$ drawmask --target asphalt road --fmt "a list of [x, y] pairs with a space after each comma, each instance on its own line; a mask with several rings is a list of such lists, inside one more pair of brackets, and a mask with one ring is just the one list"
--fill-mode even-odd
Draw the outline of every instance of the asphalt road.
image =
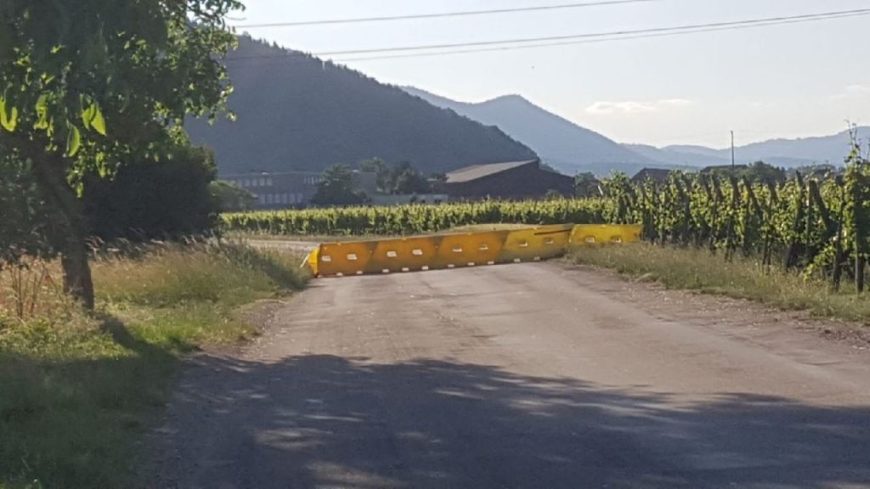
[[818, 332], [831, 326], [737, 301], [698, 296], [629, 283], [602, 272], [566, 268], [556, 262], [428, 272], [315, 280], [310, 289], [271, 311], [263, 337], [240, 353], [202, 355], [184, 376], [159, 441], [160, 460], [154, 487], [238, 489], [319, 488], [870, 488], [870, 352], [854, 342], [825, 340]]

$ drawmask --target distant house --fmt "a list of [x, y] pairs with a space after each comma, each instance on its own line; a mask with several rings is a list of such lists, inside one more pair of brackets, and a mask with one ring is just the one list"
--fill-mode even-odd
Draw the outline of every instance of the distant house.
[[[322, 179], [322, 174], [318, 172], [296, 171], [287, 172], [238, 174], [221, 176], [221, 180], [230, 181], [252, 193], [256, 198], [254, 209], [276, 209], [306, 206], [317, 192], [318, 186]], [[354, 187], [368, 194], [374, 193], [376, 187], [376, 177], [375, 173], [359, 172], [353, 172]]]
[[475, 165], [459, 169], [446, 174], [446, 179], [440, 188], [453, 199], [482, 199], [487, 198], [512, 199], [539, 198], [553, 192], [566, 196], [574, 196], [574, 178], [541, 168], [540, 161], [536, 159], [523, 161]]
[[631, 183], [642, 183], [648, 180], [650, 180], [656, 183], [666, 183], [672, 170], [653, 168], [645, 168], [641, 170], [631, 178]]

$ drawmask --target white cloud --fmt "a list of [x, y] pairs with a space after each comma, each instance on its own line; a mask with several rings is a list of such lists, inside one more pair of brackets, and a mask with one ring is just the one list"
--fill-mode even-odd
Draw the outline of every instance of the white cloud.
[[855, 97], [863, 97], [870, 96], [870, 84], [853, 84], [845, 87], [842, 92], [829, 96], [833, 100], [841, 100], [852, 99]]
[[664, 99], [653, 101], [620, 101], [616, 102], [608, 101], [599, 101], [592, 104], [585, 109], [587, 113], [598, 115], [621, 114], [632, 114], [656, 112], [668, 108], [684, 107], [693, 104], [693, 101], [685, 99], [673, 98], [675, 99]]
[[673, 98], [675, 99], [666, 99], [658, 101], [659, 106], [683, 107], [685, 106], [692, 105], [693, 101], [686, 99]]

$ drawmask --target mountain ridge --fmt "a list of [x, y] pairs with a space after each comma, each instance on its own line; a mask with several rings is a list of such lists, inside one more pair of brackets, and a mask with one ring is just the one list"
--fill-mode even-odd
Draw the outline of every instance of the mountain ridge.
[[[473, 119], [500, 127], [505, 133], [526, 144], [538, 153], [544, 161], [566, 172], [589, 171], [601, 175], [616, 170], [631, 174], [645, 167], [693, 169], [707, 166], [731, 164], [731, 148], [718, 149], [697, 145], [672, 145], [660, 147], [644, 144], [619, 143], [603, 135], [575, 123], [536, 105], [521, 95], [509, 94], [474, 103], [460, 102], [413, 87], [401, 87], [406, 91], [438, 106], [447, 107]], [[840, 165], [849, 150], [849, 135], [847, 130], [832, 135], [795, 138], [778, 138], [735, 147], [736, 164], [746, 164], [761, 160], [773, 165], [789, 168], [817, 164], [829, 164]], [[549, 123], [571, 128], [574, 138], [573, 155], [555, 149], [561, 144], [564, 148], [567, 143], [541, 141], [537, 135], [518, 126], [515, 120], [539, 117], [544, 114], [551, 118]], [[870, 135], [870, 127], [857, 127], [859, 135]], [[517, 113], [517, 107], [525, 107], [526, 113]], [[630, 153], [614, 150], [614, 145]], [[607, 157], [602, 157], [602, 152], [612, 151]], [[590, 139], [582, 135], [596, 135]]]
[[192, 141], [213, 148], [220, 174], [298, 170], [321, 171], [334, 163], [355, 164], [362, 160], [377, 157], [391, 163], [409, 161], [424, 173], [441, 173], [473, 164], [536, 159], [536, 153], [496, 127], [488, 126], [424, 102], [394, 86], [381, 83], [357, 71], [302, 53], [241, 36], [238, 48], [227, 57], [227, 66], [234, 90], [227, 105], [237, 114], [237, 123], [219, 119], [212, 127], [201, 120], [189, 119], [185, 124]]
[[459, 114], [488, 125], [495, 125], [511, 137], [521, 141], [535, 151], [543, 161], [567, 173], [586, 171], [601, 173], [600, 169], [616, 166], [640, 166], [658, 163], [635, 153], [603, 135], [578, 125], [567, 119], [538, 106], [521, 95], [514, 94], [504, 95], [477, 103], [460, 102], [413, 87], [400, 87], [407, 92], [435, 105], [453, 110]]

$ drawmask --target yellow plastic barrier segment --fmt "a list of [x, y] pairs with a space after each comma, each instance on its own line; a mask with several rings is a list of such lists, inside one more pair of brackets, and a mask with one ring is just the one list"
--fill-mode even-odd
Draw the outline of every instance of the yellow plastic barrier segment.
[[438, 268], [448, 268], [495, 264], [499, 259], [508, 231], [492, 231], [471, 233], [443, 235], [438, 248], [438, 254], [434, 266]]
[[426, 236], [398, 239], [382, 240], [377, 242], [366, 270], [367, 273], [383, 273], [428, 270], [437, 261], [439, 237]]
[[552, 225], [512, 231], [507, 236], [499, 262], [515, 262], [540, 260], [558, 257], [565, 253], [573, 225]]
[[319, 262], [320, 248], [319, 244], [315, 249], [310, 252], [304, 261], [302, 266], [307, 266], [311, 273], [315, 277], [319, 275], [319, 268], [318, 266]]
[[570, 239], [570, 244], [575, 245], [610, 244], [629, 243], [639, 241], [642, 229], [642, 225], [597, 225], [583, 224], [574, 226], [571, 232]]
[[327, 243], [321, 244], [317, 250], [317, 275], [357, 275], [365, 273], [367, 267], [377, 242], [373, 241], [363, 241], [359, 242], [349, 242]]

